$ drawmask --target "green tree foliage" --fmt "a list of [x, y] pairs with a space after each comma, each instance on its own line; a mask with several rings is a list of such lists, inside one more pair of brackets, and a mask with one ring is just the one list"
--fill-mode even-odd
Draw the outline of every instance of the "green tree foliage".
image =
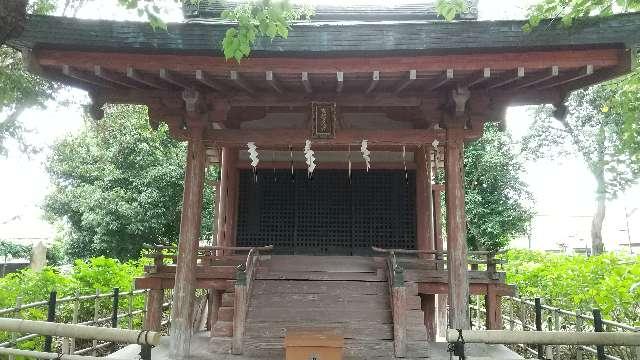
[[6, 260], [9, 256], [15, 258], [30, 258], [32, 248], [29, 246], [17, 244], [3, 240], [0, 240], [0, 255]]
[[553, 305], [569, 310], [581, 310], [586, 314], [593, 308], [600, 308], [606, 318], [640, 327], [640, 288], [636, 284], [640, 279], [640, 256], [633, 256], [610, 253], [595, 257], [573, 256], [550, 254], [527, 250], [510, 250], [505, 256], [507, 263], [504, 267], [508, 283], [516, 284], [520, 295], [527, 298], [538, 297], [544, 298]]
[[500, 250], [505, 248], [514, 237], [525, 233], [533, 215], [531, 204], [531, 196], [527, 189], [526, 183], [521, 179], [523, 169], [522, 164], [511, 149], [511, 140], [508, 134], [502, 132], [493, 124], [488, 124], [485, 128], [484, 136], [479, 140], [466, 146], [464, 154], [466, 211], [467, 217], [467, 242], [472, 249], [479, 250]]
[[[5, 46], [0, 41], [0, 156], [7, 156], [7, 142], [10, 138], [17, 142], [23, 152], [36, 151], [35, 147], [25, 142], [24, 135], [25, 129], [19, 120], [20, 116], [25, 110], [35, 107], [43, 108], [49, 100], [53, 99], [56, 91], [61, 87], [57, 84], [29, 73], [24, 67], [22, 58], [20, 53]], [[31, 13], [44, 14], [51, 12], [56, 8], [52, 0], [40, 0], [30, 4], [27, 10]]]
[[568, 113], [566, 117], [558, 115], [554, 119], [550, 108], [542, 108], [536, 114], [536, 119], [531, 127], [530, 132], [523, 140], [523, 151], [531, 158], [564, 156], [569, 153], [578, 154], [590, 170], [597, 185], [595, 197], [597, 205], [592, 224], [592, 249], [595, 254], [603, 252], [602, 225], [606, 215], [606, 198], [612, 199], [636, 182], [640, 174], [640, 162], [629, 146], [625, 146], [626, 136], [625, 118], [620, 112], [612, 111], [608, 104], [613, 90], [607, 86], [597, 86], [589, 89], [576, 91], [569, 98], [566, 104]]
[[572, 26], [576, 21], [589, 16], [609, 16], [618, 13], [636, 11], [640, 10], [640, 0], [582, 0], [578, 1], [574, 0], [542, 0], [529, 9], [530, 20], [527, 30], [538, 26], [543, 19], [559, 19], [564, 26]]
[[[120, 259], [137, 258], [144, 244], [151, 245], [170, 245], [178, 240], [186, 153], [185, 145], [170, 138], [166, 127], [161, 127], [157, 132], [149, 128], [146, 108], [139, 106], [111, 106], [106, 109], [105, 118], [98, 123], [87, 122], [84, 129], [77, 135], [66, 138], [54, 146], [48, 162], [48, 168], [54, 187], [45, 202], [44, 208], [50, 219], [62, 221], [68, 226], [66, 253], [71, 258], [84, 258], [103, 255]], [[211, 235], [211, 224], [212, 190], [207, 186], [203, 216], [203, 239]]]

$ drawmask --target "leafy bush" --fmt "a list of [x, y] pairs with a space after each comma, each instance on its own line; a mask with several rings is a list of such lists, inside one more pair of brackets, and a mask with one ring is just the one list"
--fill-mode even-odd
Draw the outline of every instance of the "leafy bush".
[[[51, 291], [56, 290], [58, 299], [79, 295], [95, 295], [97, 290], [104, 294], [112, 292], [114, 288], [119, 288], [121, 293], [133, 290], [133, 282], [134, 278], [142, 275], [144, 266], [150, 262], [144, 260], [122, 263], [117, 260], [102, 257], [85, 260], [76, 260], [71, 270], [67, 273], [62, 272], [59, 268], [47, 267], [38, 272], [27, 269], [9, 275], [0, 279], [0, 308], [12, 308], [16, 306], [16, 301], [19, 296], [22, 300], [22, 304], [38, 302], [47, 300]], [[20, 311], [19, 314], [12, 313], [5, 316], [33, 320], [46, 320], [48, 306], [44, 305]], [[72, 323], [75, 301], [57, 303], [56, 316], [56, 322]], [[118, 309], [121, 314], [128, 312], [130, 300], [132, 310], [139, 310], [144, 308], [144, 297], [139, 295], [134, 297], [124, 296], [120, 298]], [[78, 317], [80, 322], [92, 320], [94, 316], [96, 302], [92, 299], [80, 302]], [[113, 298], [102, 298], [97, 301], [99, 318], [111, 318]], [[30, 350], [42, 350], [43, 338], [40, 337], [19, 343], [19, 348]], [[132, 319], [133, 328], [139, 328], [143, 320], [140, 313]], [[8, 341], [10, 337], [9, 333], [0, 332], [0, 342]], [[119, 317], [120, 327], [128, 326], [129, 318]]]
[[640, 326], [640, 286], [633, 286], [640, 282], [640, 256], [634, 256], [612, 253], [589, 257], [561, 255], [525, 250], [510, 250], [505, 256], [508, 263], [503, 267], [507, 274], [507, 282], [517, 285], [520, 295], [527, 298], [540, 297], [546, 300], [551, 305], [569, 310], [581, 310], [588, 313], [594, 308], [600, 308], [604, 317], [620, 322]]

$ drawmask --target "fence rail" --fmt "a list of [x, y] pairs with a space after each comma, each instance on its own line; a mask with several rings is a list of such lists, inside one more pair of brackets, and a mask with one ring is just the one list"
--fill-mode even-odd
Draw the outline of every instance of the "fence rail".
[[[600, 309], [593, 309], [590, 314], [579, 311], [572, 311], [544, 304], [541, 299], [524, 299], [516, 297], [503, 297], [502, 312], [503, 328], [512, 331], [519, 331], [570, 332], [579, 334], [593, 332], [626, 333], [640, 334], [640, 327], [609, 320], [602, 319]], [[551, 345], [535, 344], [530, 343], [517, 345], [524, 353], [542, 359], [563, 359], [568, 358], [580, 360], [594, 358], [600, 360], [640, 360], [640, 346], [636, 345], [618, 346], [609, 346], [590, 344], [575, 344], [571, 343], [559, 345], [555, 344]], [[470, 307], [473, 323], [473, 328], [477, 330], [485, 330], [483, 318], [486, 317], [486, 311], [483, 306], [484, 299], [477, 297]]]
[[[86, 294], [82, 295], [78, 292], [73, 296], [69, 296], [58, 299], [55, 291], [51, 292], [48, 301], [40, 301], [22, 305], [21, 297], [16, 300], [16, 306], [12, 308], [0, 309], [0, 317], [5, 318], [9, 317], [17, 319], [32, 318], [34, 309], [42, 309], [35, 317], [40, 317], [46, 312], [46, 319], [48, 323], [62, 322], [85, 326], [89, 325], [133, 330], [141, 328], [146, 312], [146, 295], [149, 290], [138, 290], [126, 292], [120, 292], [118, 288], [114, 288], [112, 292], [104, 293], [98, 291], [94, 294]], [[113, 345], [111, 341], [100, 343], [97, 339], [80, 341], [75, 338], [62, 338], [57, 344], [63, 354], [70, 355], [83, 355], [90, 354], [95, 357], [100, 351]], [[24, 356], [11, 351], [8, 349], [27, 341], [43, 336], [39, 333], [29, 333], [11, 332], [9, 340], [0, 343], [0, 352], [8, 355], [8, 360], [14, 360], [16, 356]], [[42, 354], [50, 354], [53, 349], [53, 337], [49, 335], [45, 337]], [[169, 298], [168, 301], [163, 301], [163, 310], [170, 307], [171, 302]], [[167, 319], [163, 324], [169, 323]]]

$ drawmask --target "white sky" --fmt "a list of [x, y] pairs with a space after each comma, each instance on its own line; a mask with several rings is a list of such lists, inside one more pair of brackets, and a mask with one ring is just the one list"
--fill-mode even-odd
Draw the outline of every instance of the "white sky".
[[[81, 104], [89, 101], [82, 91], [72, 90], [60, 95], [60, 98], [77, 100], [71, 106], [59, 107], [53, 103], [44, 110], [29, 110], [20, 118], [31, 131], [27, 136], [28, 141], [43, 148], [43, 152], [30, 158], [18, 152], [14, 144], [10, 144], [10, 156], [0, 159], [0, 238], [28, 237], [32, 238], [51, 237], [54, 229], [41, 218], [40, 205], [50, 186], [44, 163], [49, 152], [48, 147], [61, 137], [78, 131], [83, 122]], [[569, 242], [569, 247], [580, 247], [589, 241], [589, 225], [594, 207], [593, 197], [595, 185], [589, 172], [579, 159], [569, 158], [561, 162], [543, 161], [526, 164], [527, 173], [525, 177], [536, 200], [536, 210], [538, 214], [534, 223], [533, 247], [544, 249], [556, 248], [558, 242]], [[607, 248], [612, 248], [626, 240], [625, 204], [629, 213], [640, 207], [640, 191], [637, 187], [609, 205], [605, 227]], [[480, 17], [485, 20], [523, 18], [529, 5], [536, 0], [480, 0]], [[77, 16], [87, 18], [116, 19], [136, 19], [136, 14], [128, 14], [114, 5], [118, 0], [102, 0], [81, 10]], [[516, 139], [524, 134], [530, 122], [530, 117], [526, 108], [512, 108], [508, 113], [508, 129]], [[178, 8], [167, 16], [167, 20], [178, 21], [182, 17]], [[635, 243], [640, 241], [640, 227], [630, 231]], [[389, 3], [389, 0], [351, 0], [360, 3]], [[515, 244], [527, 247], [527, 240], [523, 239]], [[2, 224], [15, 216], [20, 216], [19, 220]], [[633, 216], [640, 223], [640, 209]], [[326, 3], [332, 0], [321, 0]]]

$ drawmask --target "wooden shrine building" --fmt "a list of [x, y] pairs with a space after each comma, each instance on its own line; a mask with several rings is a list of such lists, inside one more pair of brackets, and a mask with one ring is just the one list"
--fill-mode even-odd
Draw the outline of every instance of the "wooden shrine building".
[[[159, 330], [164, 289], [173, 289], [170, 332], [173, 358], [195, 357], [196, 340], [204, 338], [198, 324], [208, 330], [208, 351], [250, 355], [263, 359], [282, 358], [283, 337], [286, 331], [323, 328], [346, 338], [346, 354], [355, 359], [423, 358], [434, 352], [437, 323], [456, 329], [470, 328], [469, 294], [486, 294], [487, 328], [501, 327], [500, 297], [513, 292], [497, 269], [493, 254], [468, 252], [465, 229], [476, 225], [465, 220], [462, 152], [466, 143], [482, 137], [485, 122], [503, 122], [508, 105], [553, 104], [561, 115], [568, 92], [629, 73], [640, 38], [640, 14], [618, 15], [603, 19], [589, 19], [568, 30], [546, 22], [529, 34], [522, 30], [525, 21], [477, 21], [475, 8], [452, 23], [438, 20], [432, 2], [394, 7], [319, 7], [311, 20], [294, 24], [288, 39], [259, 39], [250, 58], [238, 63], [223, 59], [219, 44], [230, 25], [219, 19], [221, 9], [202, 1], [199, 6], [186, 9], [187, 22], [168, 25], [167, 31], [154, 31], [147, 23], [94, 20], [30, 15], [24, 34], [8, 43], [23, 52], [26, 65], [35, 74], [88, 91], [93, 101], [92, 113], [99, 118], [106, 103], [144, 104], [148, 107], [151, 126], [167, 123], [173, 137], [188, 142], [183, 209], [176, 255], [160, 254], [136, 286], [150, 289], [146, 327]], [[221, 177], [217, 193], [217, 246], [199, 247], [205, 169], [210, 164], [220, 165]], [[195, 289], [208, 290], [207, 316], [196, 311]], [[445, 182], [435, 184], [435, 171], [443, 171]]]

